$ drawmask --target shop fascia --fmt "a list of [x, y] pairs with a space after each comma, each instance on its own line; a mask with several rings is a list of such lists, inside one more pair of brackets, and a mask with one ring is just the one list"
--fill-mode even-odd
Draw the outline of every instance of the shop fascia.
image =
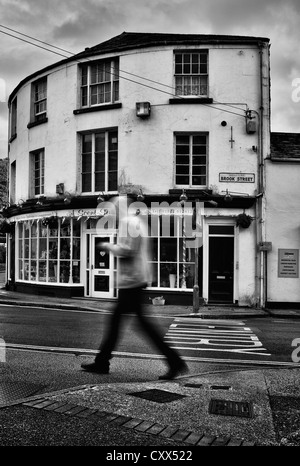
[[[122, 210], [122, 217], [128, 215], [141, 215], [146, 222], [151, 223], [151, 232], [156, 229], [157, 221], [158, 217], [162, 218], [162, 231], [164, 236], [170, 236], [170, 228], [169, 217], [173, 216], [184, 220], [182, 227], [178, 233], [190, 237], [196, 237], [202, 229], [202, 221], [204, 210], [204, 202], [199, 202], [193, 203], [189, 201], [185, 201], [181, 206], [177, 201], [170, 204], [165, 201], [161, 202], [152, 202], [150, 206], [140, 201], [136, 201], [125, 207], [126, 211]], [[97, 225], [97, 229], [107, 229], [107, 223], [109, 228], [116, 229], [117, 221], [117, 211], [115, 203], [104, 201], [99, 204], [95, 209], [77, 209], [54, 211], [49, 211], [41, 213], [31, 213], [18, 215], [10, 218], [10, 223], [15, 222], [23, 222], [35, 220], [40, 221], [46, 218], [51, 217], [61, 218], [64, 223], [64, 219], [74, 219], [78, 220], [98, 219]], [[196, 229], [193, 229], [193, 216], [196, 212]]]

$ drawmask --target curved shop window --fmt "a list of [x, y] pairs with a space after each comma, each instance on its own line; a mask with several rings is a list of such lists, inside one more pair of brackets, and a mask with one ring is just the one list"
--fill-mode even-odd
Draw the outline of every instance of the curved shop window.
[[33, 282], [62, 283], [80, 283], [80, 223], [72, 219], [62, 219], [50, 217], [45, 219], [31, 220], [18, 223], [18, 279]]

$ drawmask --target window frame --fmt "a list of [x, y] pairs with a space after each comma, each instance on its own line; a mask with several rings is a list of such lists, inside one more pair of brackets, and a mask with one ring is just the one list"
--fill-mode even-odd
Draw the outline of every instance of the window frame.
[[[174, 186], [178, 188], [183, 188], [187, 189], [192, 188], [207, 188], [208, 184], [208, 155], [209, 143], [209, 132], [175, 132], [174, 135]], [[189, 184], [177, 183], [177, 176], [184, 176], [184, 174], [177, 173], [177, 166], [184, 166], [187, 164], [181, 164], [177, 163], [177, 156], [183, 156], [189, 155], [189, 170], [188, 172]], [[205, 145], [206, 149], [205, 154], [197, 154], [193, 153], [193, 138], [199, 136], [206, 137], [206, 143]], [[185, 136], [189, 138], [189, 154], [178, 154], [177, 148], [180, 144], [177, 144], [177, 136]], [[193, 164], [193, 157], [197, 155], [201, 157], [205, 156], [206, 160], [206, 164]], [[193, 174], [193, 169], [195, 166], [200, 167], [206, 166], [205, 174]], [[193, 176], [205, 177], [205, 184], [193, 184]]]
[[[193, 49], [191, 50], [174, 50], [174, 82], [175, 96], [193, 99], [198, 98], [209, 98], [209, 53], [208, 49]], [[193, 78], [198, 78], [199, 83], [194, 85], [199, 87], [199, 93], [195, 94], [191, 92], [186, 94], [184, 91], [185, 86], [189, 87], [193, 89]], [[184, 65], [188, 66], [188, 64], [184, 62], [184, 58], [183, 55], [190, 55], [190, 60], [189, 64], [190, 68], [190, 72], [185, 74], [184, 70]], [[198, 68], [198, 73], [192, 73], [193, 67], [197, 65], [193, 61], [192, 55], [198, 55], [199, 59], [197, 64]], [[179, 63], [176, 63], [176, 56], [180, 56], [178, 55], [182, 55], [182, 61], [181, 59], [182, 67], [182, 73], [178, 73]], [[180, 86], [177, 83], [180, 77], [182, 80], [181, 88], [184, 92], [178, 92], [177, 88]], [[206, 64], [201, 61], [201, 55], [206, 55]], [[184, 84], [184, 79], [189, 77], [190, 84]], [[201, 72], [201, 66], [203, 66], [206, 65], [206, 72]], [[206, 92], [201, 93], [201, 87], [205, 86]], [[204, 77], [206, 81], [205, 85], [201, 84], [201, 81]]]
[[[118, 128], [111, 128], [97, 131], [80, 133], [80, 143], [81, 147], [80, 154], [80, 165], [81, 171], [80, 176], [81, 192], [84, 194], [92, 194], [104, 192], [117, 192], [118, 188], [118, 150], [119, 152], [118, 143]], [[104, 171], [103, 169], [104, 177], [104, 189], [96, 189], [96, 175], [102, 172], [100, 169], [96, 170], [96, 154], [100, 153], [96, 151], [96, 135], [100, 134], [104, 135]], [[90, 166], [90, 171], [83, 172], [83, 158], [84, 154], [90, 154], [91, 159]], [[84, 141], [84, 136], [91, 136], [91, 151], [83, 153]], [[116, 169], [109, 170], [109, 156], [114, 152], [116, 152]], [[90, 175], [89, 183], [91, 187], [90, 191], [84, 190], [84, 186], [83, 175], [89, 175]], [[116, 189], [110, 189], [110, 184], [109, 175], [114, 172], [115, 174], [114, 184], [116, 184]], [[110, 149], [110, 138], [117, 137], [116, 149]]]
[[[195, 276], [195, 248], [186, 248], [186, 260], [183, 259], [183, 226], [185, 221], [182, 215], [174, 215], [172, 224], [170, 218], [159, 215], [153, 223], [150, 240], [152, 243], [151, 251], [152, 255], [148, 261], [152, 269], [153, 275], [152, 283], [146, 288], [154, 290], [156, 289], [190, 291], [193, 289]], [[184, 262], [186, 266], [186, 289], [182, 285], [182, 273]], [[176, 275], [176, 281], [173, 287], [169, 279], [170, 274]], [[164, 223], [169, 230], [168, 233], [162, 231]], [[186, 240], [195, 240], [191, 237], [187, 237]], [[163, 258], [163, 248], [166, 254]], [[168, 246], [172, 247], [168, 251]]]
[[[32, 101], [31, 110], [31, 122], [34, 123], [44, 122], [47, 121], [47, 108], [48, 88], [47, 75], [37, 80], [32, 83], [31, 92], [31, 103]], [[43, 104], [41, 103], [45, 103], [45, 109], [42, 111], [36, 111], [37, 106]], [[44, 89], [39, 90], [39, 86], [44, 86]]]
[[10, 117], [9, 121], [10, 125], [10, 132], [9, 130], [10, 137], [10, 141], [17, 137], [17, 95], [12, 101], [10, 105]]
[[[76, 219], [69, 218], [67, 225], [63, 218], [56, 217], [55, 222], [55, 226], [50, 224], [43, 224], [43, 220], [39, 219], [35, 219], [27, 221], [20, 221], [17, 228], [16, 248], [17, 260], [17, 279], [18, 281], [50, 285], [81, 285], [81, 228], [77, 223]], [[63, 244], [67, 244], [68, 252], [68, 256], [64, 258], [62, 247]], [[26, 228], [28, 233], [25, 233]], [[33, 233], [34, 228], [36, 233]]]
[[[43, 148], [30, 152], [31, 175], [30, 186], [30, 196], [37, 197], [44, 194], [45, 188], [45, 150], [46, 149]], [[39, 170], [39, 175], [37, 176], [36, 174]], [[40, 166], [36, 167], [37, 163]], [[38, 184], [36, 183], [38, 179]]]
[[[113, 57], [86, 63], [80, 65], [80, 108], [83, 109], [91, 108], [118, 103], [120, 101], [119, 92], [119, 57]], [[103, 92], [104, 97], [103, 101], [98, 101], [99, 95], [97, 91], [97, 87], [106, 87], [110, 85], [110, 96], [109, 100], [104, 99], [107, 92]], [[109, 79], [100, 80], [99, 74], [103, 74], [104, 76], [109, 75]], [[93, 73], [98, 77], [98, 81], [92, 82]], [[92, 104], [92, 96], [97, 95], [97, 101]], [[110, 64], [111, 71], [109, 71], [105, 68], [107, 64]], [[96, 88], [96, 94], [92, 93], [92, 88]], [[104, 65], [104, 70], [100, 70], [97, 68]], [[83, 97], [83, 90], [85, 90], [85, 93]], [[97, 70], [94, 73], [93, 70]]]

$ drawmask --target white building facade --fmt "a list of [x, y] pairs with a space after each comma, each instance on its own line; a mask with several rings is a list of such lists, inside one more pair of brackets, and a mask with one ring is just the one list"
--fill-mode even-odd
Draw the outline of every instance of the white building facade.
[[275, 133], [271, 132], [271, 151], [270, 156], [266, 163], [266, 235], [268, 247], [266, 252], [267, 260], [265, 281], [266, 285], [266, 305], [270, 308], [299, 307], [300, 299], [299, 255], [300, 245], [300, 141], [300, 133]]
[[[154, 226], [151, 231], [153, 280], [145, 292], [146, 297], [163, 295], [168, 303], [192, 303], [199, 285], [199, 298], [208, 303], [229, 303], [239, 305], [265, 305], [265, 256], [263, 244], [266, 240], [265, 228], [264, 159], [270, 154], [270, 95], [269, 40], [265, 38], [229, 36], [124, 33], [82, 53], [41, 70], [25, 78], [12, 93], [9, 100], [10, 118], [9, 138], [10, 204], [4, 211], [8, 223], [9, 239], [8, 287], [21, 291], [55, 295], [95, 297], [101, 299], [113, 299], [117, 296], [116, 285], [117, 262], [112, 256], [96, 254], [96, 244], [102, 240], [115, 241], [118, 228], [99, 221], [107, 212], [101, 201], [122, 192], [135, 192], [148, 208], [149, 220]], [[186, 242], [193, 237], [193, 232], [185, 233], [180, 197], [183, 193], [186, 197], [186, 217], [193, 218], [202, 238], [197, 247], [188, 248]], [[162, 225], [167, 218], [170, 223], [169, 234], [162, 233]]]

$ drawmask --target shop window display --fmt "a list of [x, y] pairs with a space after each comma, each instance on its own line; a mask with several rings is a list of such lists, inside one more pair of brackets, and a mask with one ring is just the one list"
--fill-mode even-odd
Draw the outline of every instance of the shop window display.
[[192, 289], [194, 285], [195, 263], [195, 249], [186, 247], [185, 252], [185, 259], [183, 256], [184, 242], [185, 240], [185, 247], [191, 238], [187, 238], [183, 239], [182, 234], [182, 220], [178, 217], [173, 217], [167, 220], [165, 230], [163, 227], [163, 221], [160, 216], [157, 223], [157, 233], [152, 229], [151, 248], [151, 262], [153, 274], [153, 279], [151, 287], [179, 289], [177, 288], [185, 288]]
[[80, 225], [76, 220], [72, 219], [47, 218], [43, 219], [20, 222], [18, 226], [18, 241], [19, 269], [18, 271], [20, 280], [52, 283], [80, 283]]

